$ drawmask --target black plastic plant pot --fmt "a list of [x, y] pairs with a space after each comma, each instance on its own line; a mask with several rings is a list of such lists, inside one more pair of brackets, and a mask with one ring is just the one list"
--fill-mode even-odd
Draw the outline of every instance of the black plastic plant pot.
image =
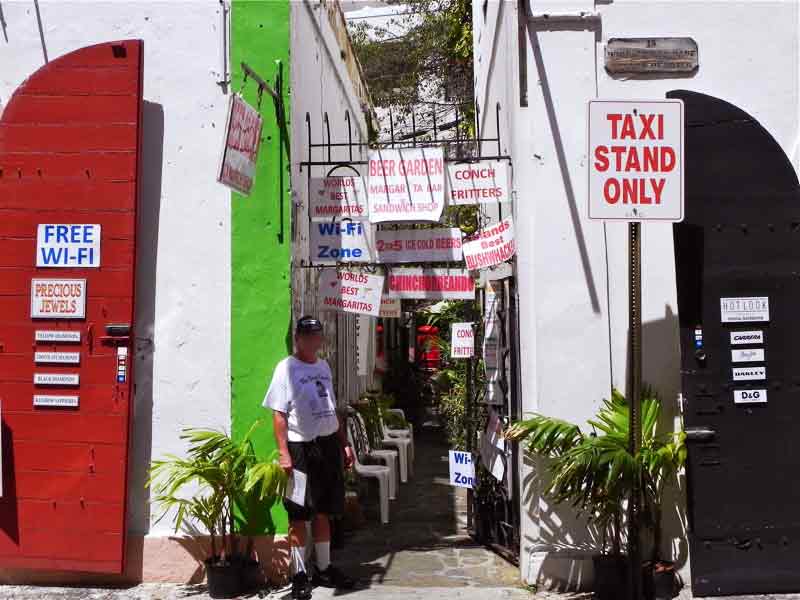
[[242, 583], [241, 588], [241, 592], [248, 593], [257, 591], [264, 586], [264, 580], [262, 576], [260, 563], [256, 560], [248, 559], [241, 564], [241, 577]]
[[600, 555], [593, 557], [594, 575], [594, 583], [593, 590], [596, 600], [618, 600], [627, 598], [628, 592], [628, 558], [623, 555]]
[[671, 600], [679, 594], [682, 584], [673, 564], [669, 563], [659, 563], [655, 569], [648, 563], [643, 579], [644, 585], [645, 597], [651, 600]]
[[228, 599], [237, 597], [243, 592], [243, 568], [241, 564], [237, 562], [221, 564], [216, 564], [216, 559], [209, 559], [205, 561], [209, 597], [216, 599]]

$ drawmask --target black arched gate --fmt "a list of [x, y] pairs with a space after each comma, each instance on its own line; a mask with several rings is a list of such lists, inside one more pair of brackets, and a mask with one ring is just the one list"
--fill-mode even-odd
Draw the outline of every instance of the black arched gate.
[[796, 172], [778, 144], [756, 120], [738, 108], [714, 97], [678, 90], [667, 95], [685, 101], [686, 219], [674, 228], [681, 344], [684, 416], [688, 442], [689, 537], [693, 592], [696, 596], [800, 591], [800, 332], [800, 191]]

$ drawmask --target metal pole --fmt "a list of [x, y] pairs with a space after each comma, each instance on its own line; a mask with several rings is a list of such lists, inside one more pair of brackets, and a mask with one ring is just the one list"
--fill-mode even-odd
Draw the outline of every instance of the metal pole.
[[[641, 427], [642, 350], [641, 323], [641, 226], [639, 222], [629, 223], [629, 312], [630, 352], [629, 379], [630, 383], [629, 396], [629, 449], [632, 456], [637, 457], [640, 451], [642, 434]], [[641, 481], [636, 467], [628, 509], [628, 539], [630, 582], [630, 600], [642, 600], [642, 565], [639, 535], [639, 527], [641, 503]]]

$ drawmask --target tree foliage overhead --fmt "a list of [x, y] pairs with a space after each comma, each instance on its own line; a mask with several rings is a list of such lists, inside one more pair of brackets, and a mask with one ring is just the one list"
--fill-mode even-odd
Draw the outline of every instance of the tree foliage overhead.
[[377, 106], [395, 106], [406, 109], [437, 98], [449, 103], [472, 104], [472, 5], [471, 0], [386, 0], [388, 5], [397, 5], [398, 14], [379, 26], [369, 19], [350, 21], [350, 33], [374, 101]]

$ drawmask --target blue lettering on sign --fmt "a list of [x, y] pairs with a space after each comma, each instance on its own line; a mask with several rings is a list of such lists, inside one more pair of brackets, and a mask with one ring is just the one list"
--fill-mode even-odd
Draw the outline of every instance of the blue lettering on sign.
[[343, 235], [363, 235], [363, 226], [361, 223], [357, 223], [350, 221], [345, 222], [340, 222], [318, 223], [318, 230], [321, 235], [334, 235], [338, 236]]
[[458, 472], [455, 472], [455, 476], [454, 481], [457, 484], [462, 484], [472, 486], [474, 485], [473, 477], [469, 477], [462, 474]]
[[457, 464], [472, 464], [472, 459], [469, 453], [463, 452], [454, 452], [454, 459]]
[[318, 255], [319, 258], [359, 258], [363, 256], [363, 251], [359, 248], [340, 248], [324, 245], [320, 245]]
[[38, 228], [36, 266], [43, 267], [100, 267], [100, 225], [84, 224], [40, 224]]

